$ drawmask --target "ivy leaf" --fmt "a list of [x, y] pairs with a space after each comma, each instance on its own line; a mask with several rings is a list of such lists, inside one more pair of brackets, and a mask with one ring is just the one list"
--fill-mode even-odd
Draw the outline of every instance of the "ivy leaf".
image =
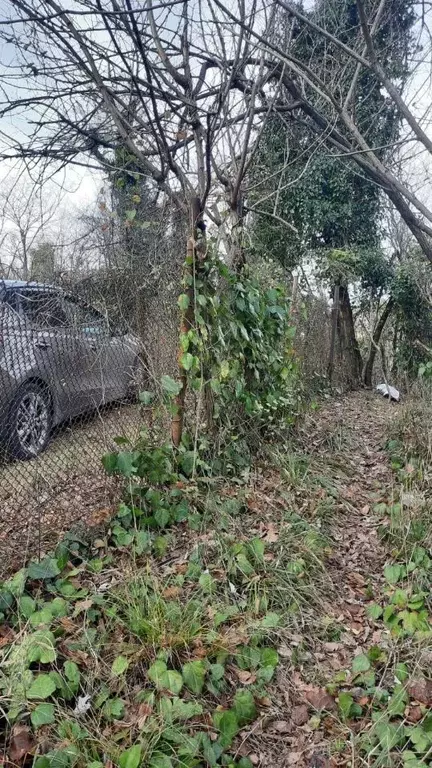
[[387, 707], [388, 714], [392, 717], [399, 716], [403, 716], [406, 706], [408, 702], [408, 695], [403, 685], [399, 684], [400, 685], [396, 685], [390, 698], [388, 702]]
[[262, 627], [267, 628], [275, 628], [279, 626], [280, 622], [280, 615], [274, 612], [268, 612], [263, 618], [260, 623]]
[[184, 293], [179, 296], [178, 301], [178, 305], [181, 310], [184, 311], [189, 307], [189, 296]]
[[235, 694], [233, 702], [233, 709], [240, 724], [242, 725], [255, 719], [257, 714], [254, 698], [250, 691], [240, 689]]
[[29, 664], [36, 662], [43, 664], [53, 663], [56, 659], [57, 655], [55, 648], [55, 637], [53, 633], [48, 630], [39, 630], [28, 636], [26, 645], [27, 649], [26, 657]]
[[131, 747], [122, 753], [119, 759], [119, 764], [120, 768], [136, 768], [140, 765], [141, 759], [141, 745], [136, 744]]
[[228, 377], [230, 370], [230, 368], [229, 361], [225, 360], [224, 362], [223, 360], [220, 366], [220, 375], [222, 379], [224, 379]]
[[114, 474], [117, 470], [117, 454], [112, 452], [102, 456], [102, 463], [106, 472], [109, 474]]
[[80, 672], [78, 667], [76, 663], [68, 660], [64, 665], [64, 673], [68, 681], [73, 685], [78, 687], [80, 680]]
[[351, 694], [345, 692], [341, 692], [338, 697], [338, 702], [339, 710], [341, 714], [343, 720], [347, 720], [349, 718], [351, 710], [354, 700]]
[[36, 603], [34, 599], [27, 595], [23, 595], [19, 601], [19, 609], [24, 618], [28, 619], [35, 611]]
[[211, 677], [214, 682], [218, 682], [222, 680], [224, 678], [225, 674], [225, 669], [223, 665], [221, 664], [215, 663], [210, 666], [210, 671], [209, 669], [210, 675]]
[[185, 701], [177, 697], [172, 699], [171, 718], [174, 720], [187, 720], [200, 715], [203, 713], [203, 708], [201, 704], [193, 701]]
[[128, 659], [124, 656], [120, 655], [113, 661], [111, 669], [113, 676], [121, 676], [127, 669], [129, 665]]
[[134, 463], [135, 458], [134, 453], [124, 451], [117, 454], [117, 463], [116, 467], [117, 471], [121, 473], [124, 477], [130, 477], [136, 470]]
[[151, 681], [157, 686], [155, 687], [160, 687], [160, 681], [161, 677], [167, 670], [167, 666], [165, 662], [160, 659], [152, 664], [148, 670], [148, 676]]
[[160, 753], [157, 753], [153, 755], [149, 764], [149, 768], [174, 768], [174, 765], [171, 759], [168, 755], [164, 755]]
[[180, 673], [173, 670], [168, 670], [166, 663], [158, 659], [149, 669], [148, 674], [149, 677], [159, 690], [167, 690], [175, 695], [179, 694], [183, 686], [183, 679]]
[[149, 406], [152, 402], [155, 396], [153, 392], [145, 390], [139, 393], [139, 399], [142, 404], [146, 406]]
[[273, 648], [268, 647], [262, 649], [260, 663], [265, 667], [276, 667], [279, 661], [278, 652]]
[[394, 672], [396, 678], [400, 683], [404, 683], [408, 678], [409, 677], [409, 673], [408, 668], [406, 664], [402, 662], [398, 662], [395, 667]]
[[384, 575], [387, 581], [391, 584], [396, 584], [400, 579], [402, 575], [402, 569], [401, 565], [396, 564], [392, 565], [387, 565], [384, 570]]
[[126, 210], [125, 215], [126, 213], [126, 220], [129, 221], [133, 221], [135, 218], [137, 214], [137, 213], [136, 209], [129, 209], [131, 210]]
[[369, 658], [365, 654], [361, 654], [354, 657], [352, 664], [352, 670], [354, 674], [358, 674], [362, 672], [365, 672], [369, 670], [371, 665]]
[[261, 538], [255, 538], [250, 541], [249, 546], [256, 561], [262, 563], [264, 560], [265, 545]]
[[218, 719], [217, 726], [220, 732], [219, 742], [221, 746], [225, 748], [230, 746], [239, 729], [239, 723], [236, 714], [233, 710], [226, 710]]
[[55, 709], [53, 704], [47, 703], [41, 703], [32, 711], [30, 716], [31, 722], [34, 728], [40, 727], [44, 725], [53, 723], [55, 720]]
[[26, 581], [27, 573], [26, 569], [22, 568], [14, 574], [12, 578], [5, 582], [4, 587], [16, 598], [20, 597], [24, 591]]
[[51, 557], [47, 557], [39, 562], [33, 562], [29, 565], [28, 572], [28, 576], [30, 580], [45, 580], [54, 578], [60, 574], [60, 570], [58, 567], [56, 559]]
[[56, 689], [56, 685], [49, 675], [45, 674], [41, 674], [34, 680], [27, 693], [27, 697], [30, 699], [45, 699], [49, 697]]
[[182, 366], [184, 370], [189, 371], [192, 367], [194, 363], [194, 356], [188, 352], [185, 352], [181, 357], [180, 361]]
[[116, 546], [121, 547], [126, 547], [130, 545], [134, 539], [134, 535], [119, 525], [114, 526], [112, 531], [115, 541]]
[[167, 670], [161, 677], [160, 682], [162, 688], [169, 691], [175, 695], [179, 694], [183, 686], [183, 681], [182, 676], [179, 672], [171, 670]]
[[201, 588], [206, 594], [210, 594], [214, 591], [215, 583], [210, 573], [204, 571], [199, 578], [198, 582]]
[[164, 528], [169, 523], [170, 519], [170, 513], [168, 509], [161, 507], [155, 511], [154, 516], [155, 521], [160, 528]]
[[180, 392], [182, 388], [182, 385], [171, 377], [167, 375], [161, 376], [161, 384], [162, 388], [168, 395], [173, 396], [177, 396]]
[[379, 619], [382, 615], [383, 613], [383, 609], [379, 605], [374, 603], [374, 604], [369, 605], [367, 608], [367, 615], [371, 618], [375, 620]]
[[391, 723], [385, 720], [376, 722], [374, 729], [378, 737], [381, 746], [388, 754], [394, 747], [398, 745], [403, 734], [403, 728], [398, 724]]
[[46, 607], [39, 611], [35, 611], [29, 618], [29, 622], [34, 628], [43, 624], [51, 624], [53, 617], [52, 613], [50, 609]]
[[206, 668], [204, 661], [200, 660], [185, 663], [182, 668], [182, 676], [185, 684], [191, 692], [197, 695], [201, 693], [203, 689], [205, 680]]
[[429, 737], [419, 725], [410, 730], [409, 739], [415, 745], [416, 751], [422, 753], [427, 752], [431, 745], [431, 742]]
[[137, 555], [141, 555], [145, 552], [150, 552], [151, 548], [151, 538], [150, 534], [146, 531], [137, 531], [135, 534], [135, 551]]

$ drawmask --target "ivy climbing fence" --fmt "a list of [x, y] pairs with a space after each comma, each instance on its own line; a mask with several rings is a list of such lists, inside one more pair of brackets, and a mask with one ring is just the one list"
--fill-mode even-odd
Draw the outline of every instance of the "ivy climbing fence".
[[[181, 263], [175, 263], [158, 281], [146, 280], [133, 269], [99, 269], [76, 278], [64, 273], [47, 285], [39, 282], [0, 279], [0, 576], [22, 565], [31, 556], [41, 556], [48, 552], [67, 530], [97, 528], [111, 517], [121, 492], [115, 475], [106, 474], [101, 457], [128, 441], [132, 446], [151, 418], [152, 410], [139, 401], [139, 391], [159, 392], [162, 377], [178, 377], [179, 311], [181, 304]], [[330, 334], [330, 316], [326, 300], [299, 294], [294, 312], [282, 307], [291, 286], [279, 293], [273, 288], [274, 278], [262, 275], [263, 294], [255, 277], [242, 287], [234, 275], [223, 275], [224, 284], [232, 293], [222, 301], [218, 282], [209, 277], [208, 287], [199, 290], [200, 310], [196, 320], [203, 324], [188, 342], [188, 360], [194, 361], [189, 376], [189, 407], [193, 410], [202, 367], [212, 382], [214, 401], [212, 405], [219, 442], [226, 439], [229, 453], [232, 428], [237, 434], [243, 423], [237, 419], [240, 407], [249, 426], [251, 413], [277, 420], [279, 411], [292, 408], [291, 389], [286, 387], [285, 340], [291, 349], [287, 360], [299, 360], [298, 368], [309, 389], [319, 389], [326, 372]], [[257, 384], [249, 391], [251, 380], [243, 371], [244, 355], [249, 356]], [[198, 403], [202, 419], [207, 409]], [[238, 334], [232, 321], [243, 327]], [[262, 331], [270, 337], [264, 344]]]

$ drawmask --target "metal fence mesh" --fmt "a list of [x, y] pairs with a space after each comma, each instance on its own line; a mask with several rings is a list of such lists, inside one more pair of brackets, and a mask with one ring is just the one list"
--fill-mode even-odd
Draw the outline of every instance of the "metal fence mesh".
[[55, 545], [64, 532], [77, 524], [98, 525], [111, 514], [118, 492], [114, 481], [105, 475], [101, 462], [101, 456], [115, 446], [114, 438], [121, 435], [135, 441], [143, 424], [144, 415], [137, 401], [138, 391], [153, 388], [160, 374], [175, 371], [175, 341], [178, 322], [176, 302], [179, 286], [179, 270], [155, 290], [144, 289], [130, 272], [99, 271], [76, 282], [66, 275], [53, 286], [29, 281], [0, 280], [0, 576], [21, 565], [32, 555], [39, 556]]

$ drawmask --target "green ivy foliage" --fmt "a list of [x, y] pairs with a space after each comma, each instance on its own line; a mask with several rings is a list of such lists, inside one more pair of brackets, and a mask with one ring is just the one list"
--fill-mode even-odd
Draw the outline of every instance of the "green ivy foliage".
[[[298, 410], [300, 393], [298, 367], [293, 347], [295, 328], [291, 322], [289, 297], [284, 286], [263, 287], [258, 279], [245, 268], [240, 275], [226, 266], [217, 255], [208, 259], [202, 269], [199, 280], [195, 280], [195, 326], [181, 338], [182, 362], [188, 373], [192, 389], [199, 390], [203, 387], [210, 392], [213, 405], [212, 419], [220, 426], [228, 426], [232, 437], [246, 437], [252, 431], [268, 431], [292, 423]], [[178, 302], [184, 308], [187, 297], [184, 293]]]
[[397, 350], [397, 363], [399, 368], [412, 376], [416, 376], [420, 365], [428, 362], [429, 357], [425, 349], [415, 342], [421, 341], [426, 347], [430, 347], [432, 343], [432, 309], [424, 293], [424, 287], [430, 284], [429, 275], [430, 267], [422, 261], [418, 261], [414, 254], [407, 263], [400, 266], [396, 273], [390, 289], [397, 305], [397, 311], [399, 334]]

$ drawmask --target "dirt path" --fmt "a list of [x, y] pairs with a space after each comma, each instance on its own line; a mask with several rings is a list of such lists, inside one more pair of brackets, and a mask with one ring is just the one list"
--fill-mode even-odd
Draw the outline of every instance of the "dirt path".
[[[287, 766], [322, 768], [329, 766], [361, 765], [357, 758], [342, 748], [340, 721], [336, 703], [337, 694], [329, 695], [329, 684], [350, 668], [354, 657], [380, 641], [381, 635], [366, 618], [366, 605], [380, 588], [387, 552], [380, 542], [377, 530], [380, 521], [373, 508], [393, 495], [393, 477], [384, 448], [388, 437], [388, 427], [398, 407], [370, 393], [354, 393], [330, 402], [307, 420], [302, 430], [306, 456], [311, 464], [311, 472], [326, 482], [335, 501], [328, 527], [332, 550], [325, 562], [333, 586], [323, 604], [323, 613], [313, 625], [304, 627], [304, 632], [288, 640], [288, 649], [282, 649], [286, 658], [279, 679], [279, 720], [272, 725], [268, 734], [265, 729], [256, 742], [261, 765], [283, 768]], [[334, 753], [339, 743], [339, 753]]]

